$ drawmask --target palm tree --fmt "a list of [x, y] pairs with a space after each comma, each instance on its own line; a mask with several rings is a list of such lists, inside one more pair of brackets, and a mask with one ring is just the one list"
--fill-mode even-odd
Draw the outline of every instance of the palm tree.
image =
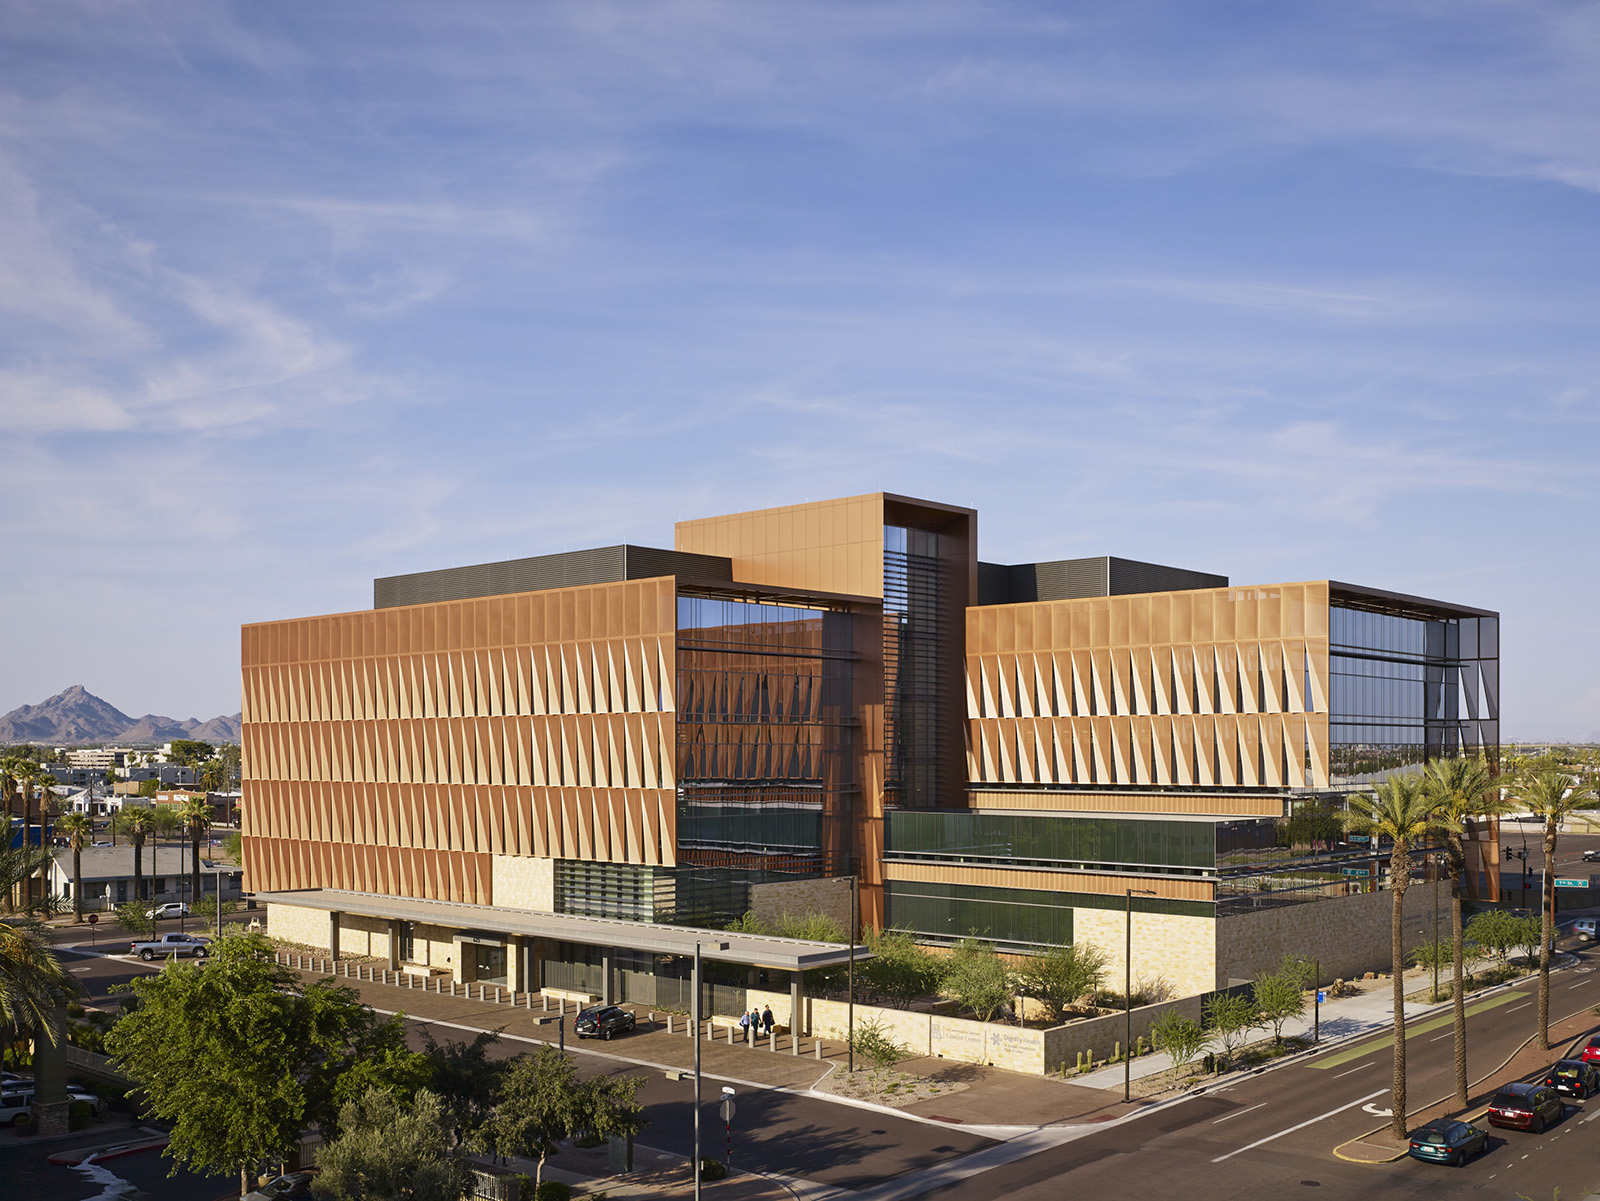
[[1459, 1107], [1469, 1104], [1466, 1055], [1466, 1022], [1463, 971], [1464, 943], [1462, 892], [1466, 868], [1464, 834], [1466, 823], [1502, 809], [1490, 770], [1481, 759], [1462, 757], [1430, 761], [1425, 771], [1423, 787], [1442, 826], [1451, 882], [1452, 956], [1452, 997], [1454, 1014], [1456, 1098]]
[[151, 852], [151, 896], [154, 901], [157, 867], [156, 858], [158, 844], [163, 837], [170, 839], [172, 833], [182, 825], [182, 820], [171, 805], [152, 805], [151, 813], [152, 819], [150, 846]]
[[[19, 760], [14, 771], [20, 787], [22, 818], [22, 847], [27, 848], [32, 845], [30, 830], [33, 792], [41, 773], [40, 765], [30, 760]], [[33, 902], [33, 880], [26, 879], [19, 882], [22, 900], [21, 904], [25, 908]]]
[[1517, 783], [1515, 800], [1544, 822], [1544, 873], [1542, 903], [1542, 930], [1539, 967], [1538, 1044], [1541, 1050], [1549, 1050], [1549, 975], [1555, 904], [1555, 856], [1560, 826], [1573, 813], [1600, 807], [1600, 798], [1587, 788], [1576, 786], [1568, 772], [1551, 769]]
[[208, 800], [203, 797], [194, 797], [183, 803], [178, 814], [186, 826], [192, 842], [191, 885], [191, 902], [197, 909], [200, 902], [201, 878], [201, 863], [200, 838], [210, 830], [212, 810]]
[[[54, 1012], [80, 991], [76, 979], [62, 966], [45, 938], [40, 913], [53, 910], [52, 898], [42, 897], [16, 912], [0, 917], [0, 1024], [16, 1031], [54, 1038], [54, 1024], [50, 1019]], [[0, 889], [8, 894], [39, 874], [50, 863], [50, 855], [42, 849], [0, 847]]]
[[83, 919], [82, 897], [81, 850], [93, 842], [93, 818], [86, 813], [72, 812], [61, 816], [55, 823], [56, 831], [67, 838], [73, 853], [73, 883], [74, 923], [81, 923]]
[[1407, 1139], [1406, 1110], [1406, 1059], [1403, 974], [1405, 963], [1403, 920], [1404, 895], [1410, 880], [1412, 848], [1418, 840], [1440, 831], [1438, 822], [1419, 778], [1411, 776], [1395, 776], [1379, 784], [1373, 796], [1352, 795], [1344, 819], [1349, 830], [1371, 836], [1375, 850], [1383, 837], [1392, 841], [1388, 883], [1393, 897], [1392, 927], [1393, 1043], [1392, 1130], [1398, 1141]]
[[150, 809], [144, 806], [131, 806], [120, 809], [112, 824], [126, 835], [134, 849], [133, 861], [136, 901], [144, 899], [142, 851], [153, 824], [153, 815]]

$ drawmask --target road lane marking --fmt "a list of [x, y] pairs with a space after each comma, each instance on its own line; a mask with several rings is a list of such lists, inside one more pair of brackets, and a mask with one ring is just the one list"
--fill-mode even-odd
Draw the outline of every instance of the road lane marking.
[[1507, 1010], [1508, 1014], [1531, 1006], [1533, 1002], [1529, 1001], [1521, 1005], [1516, 1006], [1511, 1009]]
[[1587, 980], [1581, 980], [1576, 984], [1568, 986], [1568, 990], [1574, 989], [1585, 985], [1590, 982]]
[[1452, 1031], [1429, 1040], [1431, 1042], [1436, 1042], [1448, 1038], [1453, 1037], [1454, 1031]]
[[1233, 1118], [1263, 1107], [1269, 1103], [1263, 1102], [1245, 1109], [1231, 1113], [1215, 1120], [1212, 1124], [1219, 1124]]
[[1331, 1079], [1338, 1079], [1369, 1067], [1376, 1063], [1376, 1060], [1372, 1060], [1367, 1063], [1338, 1074]]
[[1212, 1163], [1220, 1163], [1246, 1151], [1251, 1150], [1350, 1109], [1390, 1092], [1390, 1088], [1383, 1088], [1323, 1114], [1263, 1138], [1213, 1159]]
[[[1364, 1056], [1392, 1045], [1392, 1033], [1307, 1065], [1314, 1070], [1325, 1070]], [[1525, 992], [1511, 991], [1466, 1008], [1465, 1015], [1469, 1017], [1527, 996]], [[1453, 1014], [1446, 1014], [1407, 1028], [1406, 1039], [1410, 1039], [1420, 1034], [1431, 1032], [1453, 1023]]]

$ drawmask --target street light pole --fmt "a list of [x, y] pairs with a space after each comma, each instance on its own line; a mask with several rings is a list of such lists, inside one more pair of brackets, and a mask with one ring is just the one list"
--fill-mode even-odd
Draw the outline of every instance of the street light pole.
[[852, 1074], [854, 1070], [854, 1033], [853, 1014], [854, 992], [854, 967], [858, 922], [859, 888], [859, 875], [851, 875], [850, 956], [847, 966], [847, 1017], [848, 1069]]
[[[701, 1147], [701, 1107], [702, 1059], [701, 1036], [702, 1005], [701, 996], [702, 942], [696, 939], [691, 984], [692, 990], [691, 1003], [694, 1075], [693, 1142], [693, 1158], [692, 1165], [694, 1201], [700, 1201], [702, 1152]], [[729, 944], [724, 941], [711, 944], [718, 950], [726, 950]]]
[[1125, 1076], [1124, 1085], [1124, 1103], [1131, 1103], [1131, 1073], [1132, 1043], [1131, 1010], [1131, 960], [1132, 948], [1131, 933], [1132, 897], [1137, 893], [1141, 895], [1155, 895], [1154, 890], [1136, 889], [1128, 888], [1126, 892], [1125, 996], [1125, 1030], [1124, 1057]]

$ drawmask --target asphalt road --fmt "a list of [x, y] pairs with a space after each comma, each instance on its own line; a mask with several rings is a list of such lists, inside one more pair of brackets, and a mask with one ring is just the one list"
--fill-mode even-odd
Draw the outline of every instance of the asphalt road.
[[[1404, 1160], [1386, 1165], [1353, 1164], [1334, 1157], [1332, 1148], [1384, 1123], [1393, 1066], [1386, 1036], [1354, 1043], [1326, 1056], [1251, 1077], [1220, 1090], [923, 1195], [927, 1197], [1041, 1199], [1121, 1194], [1134, 1179], [1145, 1196], [1205, 1200], [1310, 1195], [1373, 1198], [1434, 1198], [1479, 1193], [1485, 1196], [1547, 1198], [1557, 1189], [1576, 1199], [1600, 1185], [1600, 1126], [1600, 1098], [1569, 1106], [1564, 1120], [1544, 1135], [1492, 1130], [1491, 1151], [1458, 1170]], [[1495, 1068], [1535, 1030], [1535, 987], [1469, 1015], [1469, 1075], [1474, 1079]], [[1447, 1015], [1443, 1024], [1415, 1023], [1408, 1044], [1408, 1095], [1413, 1108], [1453, 1092], [1451, 1029]], [[1600, 950], [1580, 950], [1580, 964], [1552, 975], [1552, 1020], [1589, 1011], [1600, 999]]]
[[[1303, 1063], [1263, 1074], [923, 1195], [930, 1197], [1059, 1199], [1062, 1195], [1125, 1194], [1134, 1181], [1146, 1196], [1194, 1199], [1276, 1197], [1327, 1188], [1326, 1196], [1377, 1198], [1455, 1197], [1472, 1191], [1493, 1197], [1547, 1198], [1557, 1188], [1574, 1199], [1599, 1185], [1600, 1098], [1570, 1108], [1565, 1121], [1542, 1136], [1496, 1131], [1489, 1153], [1458, 1171], [1406, 1160], [1376, 1167], [1336, 1159], [1331, 1148], [1383, 1123], [1392, 1068], [1387, 1038], [1380, 1035]], [[975, 1135], [767, 1089], [748, 1090], [740, 1088], [732, 1158], [737, 1165], [804, 1177], [845, 1189], [863, 1189], [991, 1145]], [[1534, 1031], [1536, 988], [1469, 1003], [1469, 1072], [1474, 1079], [1496, 1067]], [[1452, 1034], [1447, 1016], [1415, 1024], [1408, 1045], [1410, 1098], [1414, 1108], [1452, 1092]], [[687, 1156], [690, 1148], [691, 1085], [652, 1074], [641, 1096], [652, 1124], [640, 1141]], [[1600, 1005], [1600, 946], [1567, 942], [1580, 962], [1553, 975], [1552, 1020]], [[96, 997], [110, 986], [152, 969], [135, 961], [97, 956], [83, 958], [71, 968]], [[583, 1071], [640, 1071], [568, 1042]], [[703, 1131], [707, 1153], [721, 1155], [723, 1131], [708, 1103]], [[1557, 860], [1560, 869], [1600, 838], [1580, 835]], [[469, 1036], [447, 1027], [433, 1031], [440, 1040]], [[514, 1054], [526, 1045], [506, 1039], [498, 1053]], [[715, 1097], [715, 1081], [707, 1081], [707, 1102]], [[418, 1043], [424, 1023], [412, 1022]]]
[[[993, 1145], [992, 1141], [960, 1130], [852, 1108], [768, 1088], [747, 1089], [743, 1084], [727, 1081], [737, 1089], [737, 1112], [733, 1132], [733, 1163], [756, 1170], [801, 1176], [839, 1188], [858, 1189]], [[692, 1083], [668, 1081], [662, 1074], [617, 1061], [611, 1054], [626, 1054], [626, 1039], [607, 1044], [608, 1054], [592, 1050], [569, 1037], [567, 1050], [575, 1055], [581, 1073], [645, 1074], [648, 1081], [639, 1095], [651, 1124], [639, 1141], [688, 1158], [692, 1152]], [[71, 955], [71, 969], [98, 1004], [111, 998], [111, 987], [160, 968], [114, 954], [127, 949], [127, 939], [114, 943], [100, 942], [94, 955]], [[704, 1153], [723, 1158], [727, 1135], [715, 1108], [723, 1080], [706, 1075], [702, 1133]], [[446, 1026], [434, 1026], [430, 1031], [439, 1042], [471, 1039], [471, 1033]], [[497, 1044], [494, 1054], [505, 1057], [530, 1049], [530, 1044], [507, 1038]], [[408, 1021], [412, 1045], [420, 1049], [427, 1021]]]

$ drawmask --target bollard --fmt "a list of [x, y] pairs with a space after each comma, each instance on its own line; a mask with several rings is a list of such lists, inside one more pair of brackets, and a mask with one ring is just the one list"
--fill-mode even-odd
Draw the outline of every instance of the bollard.
[[815, 1038], [814, 1046], [815, 1058], [819, 1060], [823, 1059], [822, 1042], [821, 1037]]
[[798, 1046], [798, 1034], [791, 1030], [791, 1054], [797, 1057], [799, 1053]]
[[775, 1030], [768, 1031], [769, 1047], [769, 1052], [776, 1053], [776, 1042], [777, 1034]]
[[502, 991], [501, 987], [497, 986], [496, 991], [496, 1004], [502, 1004]]
[[672, 1013], [668, 1013], [666, 1016], [666, 1022], [667, 1032], [670, 1036], [674, 1031], [673, 1026], [674, 1025]]
[[541, 993], [541, 1007], [542, 1011], [548, 1013], [549, 1009], [549, 996]]

